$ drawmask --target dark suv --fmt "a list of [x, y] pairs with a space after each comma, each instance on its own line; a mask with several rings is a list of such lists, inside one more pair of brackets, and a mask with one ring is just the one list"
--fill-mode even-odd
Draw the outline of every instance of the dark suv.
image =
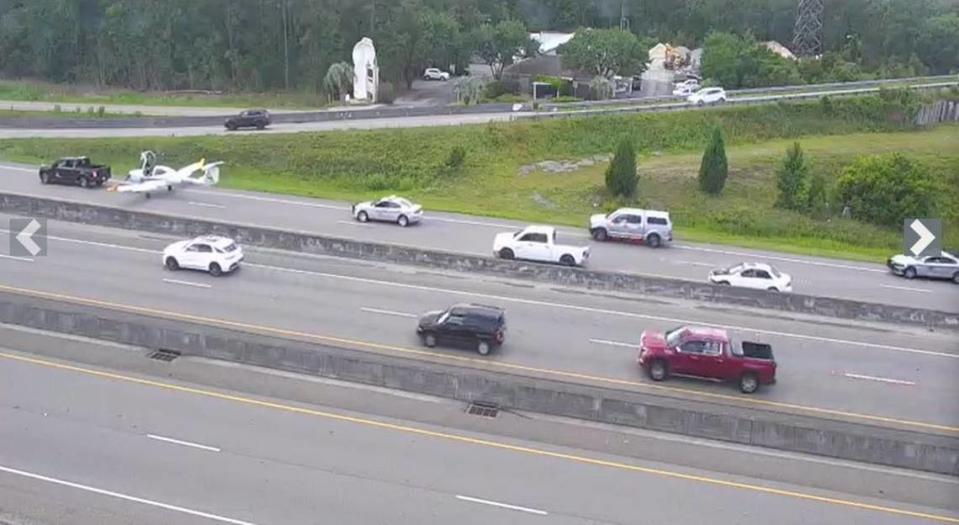
[[270, 114], [267, 110], [258, 109], [243, 111], [239, 115], [229, 118], [225, 123], [225, 127], [230, 130], [235, 130], [242, 127], [254, 127], [258, 129], [262, 129], [271, 124]]
[[419, 319], [417, 332], [426, 346], [432, 347], [439, 343], [451, 346], [474, 348], [482, 355], [487, 355], [492, 348], [499, 347], [504, 341], [506, 328], [505, 321], [505, 310], [497, 307], [472, 304], [456, 304], [445, 310], [428, 312]]

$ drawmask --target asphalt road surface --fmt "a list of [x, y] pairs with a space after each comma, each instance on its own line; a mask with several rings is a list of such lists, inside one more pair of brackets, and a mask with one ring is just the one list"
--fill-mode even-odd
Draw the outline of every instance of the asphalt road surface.
[[262, 398], [160, 379], [144, 383], [140, 377], [36, 359], [0, 349], [0, 515], [16, 525], [66, 523], [165, 525], [220, 523], [239, 525], [292, 523], [411, 524], [441, 523], [578, 524], [695, 523], [733, 524], [763, 522], [807, 524], [811, 515], [821, 525], [936, 523], [959, 523], [954, 512], [789, 485], [442, 427]]
[[[12, 165], [0, 166], [0, 191], [4, 191], [161, 213], [308, 232], [367, 241], [383, 242], [491, 257], [493, 237], [501, 231], [518, 229], [526, 225], [513, 221], [440, 213], [427, 212], [422, 223], [405, 229], [391, 224], [363, 224], [351, 219], [348, 203], [267, 194], [202, 188], [188, 188], [146, 199], [142, 196], [64, 186], [44, 186], [39, 183], [35, 168]], [[959, 295], [956, 285], [947, 281], [918, 280], [910, 281], [892, 275], [883, 265], [790, 255], [727, 247], [686, 243], [679, 239], [672, 246], [656, 249], [625, 243], [598, 243], [591, 240], [586, 229], [588, 217], [584, 217], [582, 230], [561, 228], [560, 242], [592, 246], [588, 267], [595, 270], [624, 272], [702, 281], [711, 269], [748, 261], [767, 262], [792, 275], [794, 293], [959, 312]]]
[[[165, 271], [159, 255], [169, 238], [55, 222], [50, 225], [49, 255], [32, 259], [0, 257], [0, 285], [142, 308], [160, 316], [180, 315], [182, 320], [215, 319], [241, 323], [259, 332], [265, 328], [310, 334], [311, 340], [407, 357], [594, 384], [708, 402], [782, 411], [946, 434], [959, 434], [959, 348], [954, 332], [936, 333], [885, 326], [847, 325], [823, 319], [792, 319], [787, 316], [631, 296], [599, 294], [485, 278], [476, 278], [340, 259], [306, 257], [292, 254], [249, 249], [246, 263], [237, 273], [219, 278], [193, 271]], [[680, 379], [655, 385], [635, 365], [638, 338], [643, 329], [665, 330], [685, 323], [726, 327], [734, 338], [772, 343], [778, 364], [778, 383], [753, 396], [742, 395], [732, 386]], [[485, 358], [466, 350], [423, 348], [414, 331], [417, 315], [459, 302], [475, 302], [507, 308], [507, 342], [499, 351]], [[7, 246], [8, 232], [0, 235], [0, 245]]]

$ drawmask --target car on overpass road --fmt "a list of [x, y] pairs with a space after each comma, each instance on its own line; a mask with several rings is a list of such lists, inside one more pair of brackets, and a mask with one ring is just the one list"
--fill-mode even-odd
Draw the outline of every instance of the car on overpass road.
[[85, 188], [99, 187], [111, 178], [111, 168], [108, 166], [91, 164], [89, 157], [83, 156], [79, 157], [66, 157], [58, 160], [50, 166], [40, 166], [39, 171], [39, 177], [42, 184], [50, 184], [54, 183], [75, 185]]
[[713, 284], [779, 292], [792, 292], [792, 277], [788, 274], [778, 271], [774, 266], [763, 263], [740, 263], [729, 267], [714, 270], [709, 273], [708, 280]]
[[204, 271], [216, 277], [224, 273], [231, 273], [238, 269], [240, 264], [244, 257], [242, 248], [231, 239], [224, 237], [210, 235], [197, 237], [193, 239], [172, 243], [164, 249], [162, 262], [167, 269], [173, 271], [181, 269], [188, 269]]
[[481, 355], [487, 355], [493, 349], [502, 345], [505, 339], [506, 324], [505, 319], [505, 310], [499, 307], [464, 303], [454, 305], [445, 310], [427, 312], [420, 317], [417, 327], [417, 333], [428, 348], [441, 344], [473, 348]]
[[392, 222], [404, 227], [410, 224], [419, 223], [423, 215], [422, 206], [407, 199], [394, 195], [381, 198], [377, 201], [367, 201], [354, 204], [351, 209], [351, 213], [354, 219], [364, 223], [369, 221]]
[[947, 252], [943, 251], [940, 255], [918, 258], [901, 254], [888, 258], [887, 265], [893, 274], [912, 279], [918, 277], [950, 280], [959, 285], [959, 258]]
[[673, 237], [671, 220], [668, 212], [630, 208], [621, 208], [607, 215], [601, 214], [595, 214], [590, 217], [589, 231], [593, 239], [600, 241], [615, 239], [639, 241], [653, 248], [661, 246], [663, 242], [672, 241]]
[[663, 381], [671, 375], [688, 376], [726, 382], [737, 382], [741, 391], [748, 394], [755, 393], [763, 384], [775, 384], [777, 367], [770, 344], [733, 341], [724, 329], [683, 326], [664, 333], [645, 331], [640, 335], [640, 351], [637, 361], [653, 381]]

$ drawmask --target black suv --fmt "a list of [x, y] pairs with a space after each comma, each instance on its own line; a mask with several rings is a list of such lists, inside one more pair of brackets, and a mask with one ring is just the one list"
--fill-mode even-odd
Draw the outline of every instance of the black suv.
[[255, 127], [258, 129], [263, 129], [271, 123], [269, 112], [266, 110], [259, 109], [243, 111], [239, 115], [229, 118], [224, 124], [227, 129], [231, 130], [235, 130], [242, 127]]
[[486, 355], [495, 347], [499, 347], [504, 341], [506, 328], [505, 319], [505, 310], [497, 307], [472, 304], [456, 304], [445, 310], [428, 312], [419, 319], [417, 332], [426, 346], [432, 347], [439, 343], [444, 343], [451, 346], [474, 348], [482, 355]]

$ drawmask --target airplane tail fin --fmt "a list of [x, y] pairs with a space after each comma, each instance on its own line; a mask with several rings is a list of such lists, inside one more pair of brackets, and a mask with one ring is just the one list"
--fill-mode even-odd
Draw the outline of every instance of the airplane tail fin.
[[219, 180], [219, 167], [223, 162], [215, 162], [208, 165], [203, 165], [202, 168], [203, 172], [202, 183], [211, 186], [218, 184]]

